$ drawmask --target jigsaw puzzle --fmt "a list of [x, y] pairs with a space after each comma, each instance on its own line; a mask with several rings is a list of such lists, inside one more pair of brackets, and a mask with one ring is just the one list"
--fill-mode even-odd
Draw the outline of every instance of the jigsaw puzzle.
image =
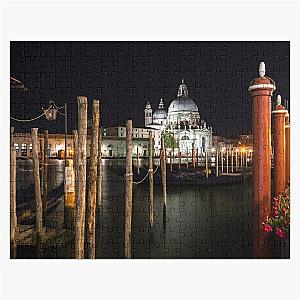
[[11, 42], [10, 115], [11, 120], [10, 183], [11, 258], [23, 259], [36, 258], [104, 259], [113, 258], [179, 259], [254, 258], [289, 258], [290, 232], [290, 122], [289, 95], [290, 42]]

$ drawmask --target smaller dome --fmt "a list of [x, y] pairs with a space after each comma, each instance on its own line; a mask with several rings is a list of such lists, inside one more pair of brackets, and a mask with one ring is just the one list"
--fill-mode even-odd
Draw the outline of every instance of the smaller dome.
[[166, 119], [167, 117], [167, 112], [163, 109], [159, 109], [155, 111], [153, 115], [153, 120], [158, 119]]
[[166, 119], [167, 117], [167, 113], [164, 109], [164, 105], [162, 97], [159, 104], [158, 110], [156, 110], [153, 114], [153, 120], [155, 120]]

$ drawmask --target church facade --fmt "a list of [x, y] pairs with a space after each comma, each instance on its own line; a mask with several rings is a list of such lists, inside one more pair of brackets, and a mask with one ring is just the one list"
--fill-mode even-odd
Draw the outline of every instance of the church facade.
[[182, 78], [182, 83], [180, 84], [176, 98], [171, 103], [167, 111], [165, 110], [163, 100], [161, 99], [157, 110], [153, 111], [150, 103], [148, 102], [144, 111], [145, 113], [145, 127], [154, 129], [155, 148], [156, 152], [160, 147], [161, 134], [164, 132], [172, 133], [179, 146], [179, 150], [184, 156], [187, 153], [191, 153], [193, 148], [198, 149], [199, 153], [207, 152], [211, 151], [212, 145], [212, 127], [208, 127], [205, 121], [200, 116], [197, 105], [189, 96], [187, 87]]

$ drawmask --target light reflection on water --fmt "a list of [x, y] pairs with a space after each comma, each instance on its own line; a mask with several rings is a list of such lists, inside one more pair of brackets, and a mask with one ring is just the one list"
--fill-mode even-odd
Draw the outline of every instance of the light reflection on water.
[[[151, 233], [149, 225], [148, 180], [142, 184], [133, 186], [132, 252], [132, 258], [241, 258], [251, 257], [251, 184], [243, 183], [238, 184], [202, 185], [193, 184], [188, 185], [169, 183], [167, 188], [168, 192], [168, 198], [167, 217], [165, 227], [163, 223], [162, 190], [159, 176], [156, 176], [154, 190], [154, 226]], [[125, 183], [124, 179], [125, 159], [103, 159], [103, 212], [97, 211], [97, 227], [96, 254], [97, 258], [124, 258], [124, 205]], [[49, 213], [46, 226], [63, 228], [64, 222], [63, 187], [63, 161], [49, 160], [49, 203], [55, 203]], [[28, 207], [34, 211], [34, 190], [32, 172], [23, 172], [19, 170], [17, 177], [18, 206], [23, 209]], [[44, 257], [71, 257], [70, 247], [62, 247], [49, 250]], [[147, 167], [147, 159], [140, 159], [141, 170], [139, 179], [145, 175]], [[32, 161], [18, 161], [18, 167], [32, 170]], [[154, 165], [159, 163], [158, 159], [154, 159]], [[136, 169], [136, 159], [132, 163]], [[34, 219], [30, 222], [34, 224]]]

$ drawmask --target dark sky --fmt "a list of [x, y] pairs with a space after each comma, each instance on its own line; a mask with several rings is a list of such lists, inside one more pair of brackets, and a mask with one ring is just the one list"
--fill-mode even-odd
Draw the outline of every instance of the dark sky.
[[[144, 110], [147, 100], [152, 104], [152, 108], [157, 109], [161, 96], [167, 108], [176, 96], [179, 84], [184, 79], [189, 91], [189, 95], [197, 104], [201, 115], [213, 129], [214, 134], [226, 136], [234, 136], [251, 132], [251, 97], [247, 90], [252, 79], [258, 76], [258, 65], [261, 60], [266, 62], [266, 74], [275, 80], [277, 87], [273, 99], [280, 93], [284, 99], [289, 99], [290, 67], [289, 42], [11, 42], [11, 75], [22, 81], [28, 88], [27, 92], [11, 91], [11, 116], [22, 119], [32, 118], [40, 114], [42, 107], [46, 107], [51, 99], [60, 107], [67, 101], [69, 108], [69, 130], [77, 129], [77, 107], [76, 96], [83, 95], [88, 97], [90, 109], [93, 99], [100, 99], [102, 106], [101, 120], [103, 126], [125, 125], [126, 119], [132, 118], [135, 126], [144, 126]], [[23, 123], [11, 122], [18, 132], [29, 132], [31, 127], [38, 127], [41, 131], [48, 129], [49, 133], [63, 132], [63, 117], [59, 115], [56, 121], [50, 122], [43, 118], [31, 123]]]

